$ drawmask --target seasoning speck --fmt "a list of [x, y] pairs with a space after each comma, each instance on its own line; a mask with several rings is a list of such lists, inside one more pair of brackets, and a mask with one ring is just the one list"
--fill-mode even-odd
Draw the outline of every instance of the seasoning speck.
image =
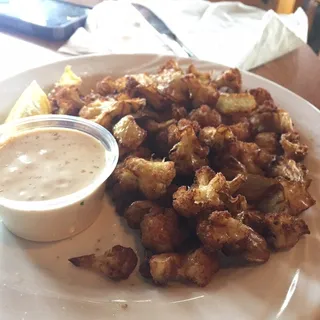
[[126, 309], [128, 308], [128, 304], [123, 304], [122, 303], [121, 308], [125, 310]]
[[83, 200], [80, 204], [82, 207], [84, 205], [84, 201]]

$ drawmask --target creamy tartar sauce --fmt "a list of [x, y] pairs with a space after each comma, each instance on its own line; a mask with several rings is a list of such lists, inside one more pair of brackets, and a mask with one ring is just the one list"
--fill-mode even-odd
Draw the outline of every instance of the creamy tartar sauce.
[[41, 201], [54, 199], [72, 194], [86, 187], [98, 178], [105, 167], [106, 157], [106, 150], [100, 141], [85, 133], [76, 130], [60, 128], [40, 128], [21, 133], [9, 139], [6, 143], [1, 146], [0, 169], [1, 182], [0, 183], [0, 196], [9, 200], [24, 201]]

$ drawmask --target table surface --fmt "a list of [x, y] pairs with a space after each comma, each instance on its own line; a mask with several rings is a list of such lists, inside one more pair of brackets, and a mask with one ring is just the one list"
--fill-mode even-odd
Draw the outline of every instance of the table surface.
[[[255, 69], [251, 71], [269, 79], [289, 89], [307, 100], [320, 109], [320, 60], [314, 53], [309, 46], [305, 45], [286, 55]], [[9, 76], [34, 67], [66, 58], [66, 56], [55, 51], [61, 46], [61, 43], [52, 43], [25, 36], [12, 35], [0, 30], [0, 41], [1, 45], [0, 62], [0, 80]]]

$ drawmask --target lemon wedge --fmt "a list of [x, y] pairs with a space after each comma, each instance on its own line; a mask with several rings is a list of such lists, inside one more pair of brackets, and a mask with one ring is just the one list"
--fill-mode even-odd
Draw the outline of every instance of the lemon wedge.
[[80, 86], [82, 82], [82, 79], [75, 74], [71, 69], [71, 65], [67, 65], [64, 70], [64, 72], [61, 77], [57, 84], [57, 85], [62, 86], [68, 86], [75, 85]]
[[30, 116], [37, 115], [47, 114], [51, 113], [51, 106], [47, 96], [36, 81], [33, 81], [24, 91], [19, 98], [11, 110], [5, 122], [11, 121]]

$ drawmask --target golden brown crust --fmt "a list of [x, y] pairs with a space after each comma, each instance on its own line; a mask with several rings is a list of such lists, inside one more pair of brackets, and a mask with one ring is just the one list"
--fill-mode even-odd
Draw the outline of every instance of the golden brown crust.
[[125, 218], [130, 228], [135, 229], [140, 229], [140, 224], [142, 221], [145, 215], [149, 213], [150, 211], [155, 212], [155, 210], [160, 210], [162, 213], [162, 209], [155, 203], [151, 201], [147, 200], [139, 200], [141, 201], [136, 201], [131, 204], [126, 210], [124, 214], [124, 218]]
[[303, 182], [289, 181], [283, 178], [279, 177], [277, 180], [281, 185], [283, 189], [284, 197], [286, 201], [290, 214], [295, 216], [299, 214], [315, 204], [315, 200], [311, 196], [307, 190], [309, 186], [309, 181]]
[[264, 217], [267, 231], [265, 231], [265, 237], [267, 241], [273, 248], [278, 250], [289, 249], [293, 247], [300, 239], [303, 235], [310, 234], [309, 229], [304, 220], [290, 215], [284, 212], [285, 213], [278, 213], [268, 214]]
[[293, 131], [293, 125], [292, 120], [289, 114], [285, 111], [277, 108], [271, 100], [267, 100], [264, 104], [260, 106], [250, 115], [249, 120], [251, 124], [253, 132], [257, 133], [264, 132], [287, 133]]
[[276, 163], [275, 162], [269, 171], [269, 176], [274, 177], [282, 177], [288, 180], [293, 181], [301, 182], [308, 181], [307, 176], [308, 171], [304, 165], [295, 161], [294, 160], [281, 157], [279, 157]]
[[131, 158], [127, 158], [124, 163], [124, 167], [132, 173], [137, 179], [138, 184], [141, 191], [146, 197], [147, 199], [152, 200], [160, 198], [161, 196], [165, 194], [168, 187], [171, 183], [176, 174], [176, 171], [174, 167], [174, 163], [170, 161], [148, 161], [144, 159], [140, 158], [133, 157]]
[[79, 116], [95, 122], [109, 129], [111, 128], [112, 124], [115, 120], [134, 112], [138, 111], [140, 109], [145, 107], [146, 103], [145, 99], [138, 98], [134, 98], [125, 100], [120, 100], [118, 101], [112, 98], [106, 100], [102, 100], [98, 99], [87, 105], [82, 107], [80, 111]]
[[229, 94], [221, 94], [217, 102], [216, 108], [221, 114], [228, 115], [235, 113], [248, 113], [253, 111], [256, 107], [256, 102], [254, 98], [251, 94], [247, 93], [233, 93]]
[[246, 141], [250, 139], [251, 139], [252, 134], [251, 133], [251, 127], [249, 121], [245, 118], [244, 120], [235, 124], [229, 126], [229, 127], [236, 138], [241, 141]]
[[257, 105], [262, 105], [267, 101], [273, 101], [271, 94], [265, 89], [263, 88], [255, 88], [257, 89], [253, 89], [249, 90], [249, 93], [255, 98]]
[[277, 154], [280, 146], [279, 141], [278, 135], [276, 133], [272, 132], [260, 132], [262, 133], [258, 133], [255, 137], [255, 141], [254, 141], [260, 148], [265, 150], [271, 154]]
[[184, 186], [180, 187], [173, 195], [173, 206], [178, 213], [183, 216], [188, 218], [196, 216], [204, 212], [210, 212], [223, 209], [225, 206], [224, 200], [227, 200], [232, 194], [238, 190], [245, 179], [240, 175], [235, 178], [234, 181], [228, 182], [221, 172], [216, 174], [209, 166], [205, 166], [196, 171], [195, 182], [189, 189]]
[[169, 154], [169, 159], [175, 163], [175, 167], [178, 173], [181, 174], [189, 175], [196, 170], [208, 164], [208, 160], [207, 158], [209, 151], [208, 147], [201, 145], [195, 133], [194, 129], [190, 125], [182, 131], [180, 141], [174, 145]]
[[141, 240], [142, 244], [145, 248], [150, 250], [156, 253], [173, 252], [181, 245], [183, 241], [186, 237], [186, 232], [181, 226], [179, 222], [179, 217], [173, 209], [164, 209], [160, 210], [157, 208], [149, 210], [151, 211], [145, 215], [144, 215], [140, 225], [141, 233]]
[[262, 237], [253, 230], [238, 220], [231, 217], [230, 213], [227, 211], [215, 211], [206, 219], [200, 221], [197, 227], [197, 234], [206, 249], [213, 251], [221, 249], [227, 255], [241, 254], [247, 261], [252, 262], [264, 263], [268, 260], [270, 254], [267, 248], [267, 245], [263, 237]]
[[202, 105], [207, 105], [212, 108], [215, 107], [219, 98], [220, 94], [216, 87], [214, 83], [205, 83], [203, 82], [193, 74], [188, 74], [182, 78], [182, 81], [188, 89], [188, 92], [191, 97], [193, 107], [196, 108]]
[[147, 136], [147, 132], [143, 129], [137, 125], [132, 115], [128, 115], [121, 118], [113, 127], [113, 134], [117, 141], [120, 147], [125, 149], [127, 152], [135, 150], [141, 145]]
[[280, 143], [283, 149], [284, 153], [284, 157], [295, 160], [296, 161], [301, 161], [304, 159], [308, 152], [308, 146], [300, 142], [300, 138], [298, 133], [296, 132], [289, 132], [291, 133], [282, 134], [280, 139]]
[[215, 110], [206, 105], [203, 105], [198, 108], [191, 111], [189, 117], [190, 115], [190, 120], [195, 121], [197, 121], [201, 128], [213, 126], [211, 127], [217, 127], [221, 124], [222, 120], [221, 121], [221, 116], [218, 111]]
[[240, 72], [237, 68], [232, 68], [234, 69], [229, 69], [225, 71], [219, 76], [216, 78], [215, 82], [218, 88], [221, 88], [226, 87], [230, 89], [234, 92], [237, 93], [240, 91], [242, 83], [241, 73]]
[[111, 249], [105, 252], [104, 255], [98, 256], [94, 254], [71, 258], [69, 260], [72, 264], [78, 267], [89, 269], [101, 273], [105, 276], [113, 280], [123, 280], [128, 278], [135, 268], [137, 264], [137, 256], [134, 251], [130, 248], [123, 247], [118, 244]]
[[57, 86], [49, 93], [48, 98], [51, 103], [53, 112], [59, 114], [77, 116], [79, 113], [80, 109], [84, 106], [84, 102], [80, 96], [80, 94], [78, 86], [72, 85], [70, 86]]
[[249, 226], [265, 238], [268, 244], [272, 249], [279, 250], [289, 249], [293, 247], [300, 239], [303, 235], [310, 234], [309, 229], [304, 220], [292, 216], [286, 212], [262, 214], [261, 212], [257, 211], [246, 211], [240, 214], [236, 217], [245, 224]]
[[156, 284], [164, 285], [171, 281], [183, 281], [181, 282], [189, 281], [194, 283], [201, 287], [206, 286], [211, 280], [213, 276], [219, 269], [219, 263], [216, 254], [207, 252], [204, 248], [199, 248], [193, 252], [183, 255], [185, 254], [168, 253], [152, 256], [150, 260], [150, 273], [153, 280]]

